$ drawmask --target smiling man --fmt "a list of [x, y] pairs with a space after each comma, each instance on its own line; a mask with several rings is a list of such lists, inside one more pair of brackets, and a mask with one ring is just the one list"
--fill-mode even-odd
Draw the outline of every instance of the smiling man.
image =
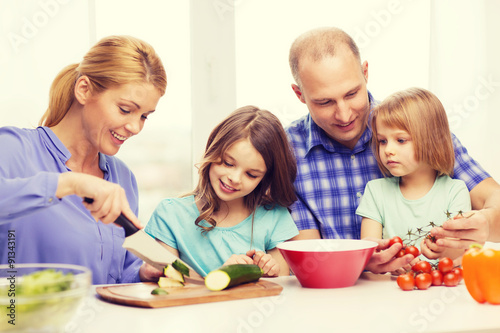
[[[361, 62], [359, 51], [353, 39], [342, 30], [331, 27], [311, 30], [298, 37], [291, 46], [289, 58], [291, 70], [296, 83], [291, 86], [299, 100], [308, 106], [309, 114], [295, 121], [286, 129], [297, 159], [298, 173], [295, 184], [298, 200], [292, 207], [292, 214], [300, 233], [295, 239], [326, 238], [360, 238], [361, 219], [355, 213], [367, 181], [383, 177], [370, 147], [372, 134], [369, 124], [370, 111], [377, 104], [367, 89], [368, 62]], [[465, 181], [471, 194], [473, 209], [482, 209], [471, 218], [454, 224], [461, 230], [436, 230], [441, 237], [458, 237], [461, 241], [438, 240], [439, 245], [464, 248], [474, 241], [500, 241], [500, 227], [496, 224], [500, 215], [500, 186], [467, 153], [466, 149], [453, 137], [456, 158], [454, 176]], [[394, 245], [383, 252], [388, 246], [388, 240], [378, 240], [380, 251], [373, 256], [367, 268], [375, 272], [391, 271], [409, 262], [414, 257], [410, 255], [392, 261], [401, 245]]]

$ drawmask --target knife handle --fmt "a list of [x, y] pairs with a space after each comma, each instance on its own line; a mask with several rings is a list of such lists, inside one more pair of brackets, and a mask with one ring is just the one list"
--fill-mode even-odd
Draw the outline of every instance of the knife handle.
[[[127, 237], [134, 234], [138, 231], [140, 230], [126, 217], [121, 213], [114, 222], [115, 223], [123, 227], [125, 231], [125, 237]], [[94, 200], [91, 198], [85, 197], [84, 200], [87, 203], [91, 204]]]

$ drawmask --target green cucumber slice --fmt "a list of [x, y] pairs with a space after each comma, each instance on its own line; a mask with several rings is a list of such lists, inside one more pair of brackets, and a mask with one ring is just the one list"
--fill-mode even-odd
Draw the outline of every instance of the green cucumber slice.
[[188, 276], [189, 278], [189, 268], [180, 261], [179, 260], [175, 260], [172, 264], [172, 265], [174, 268], [185, 276]]
[[168, 292], [165, 290], [161, 288], [154, 288], [156, 289], [152, 290], [151, 294], [154, 295], [168, 295]]

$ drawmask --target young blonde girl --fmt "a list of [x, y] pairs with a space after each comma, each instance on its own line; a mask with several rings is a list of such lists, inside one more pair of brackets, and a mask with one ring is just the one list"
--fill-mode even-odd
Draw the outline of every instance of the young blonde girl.
[[454, 153], [451, 135], [445, 110], [436, 96], [427, 90], [416, 88], [412, 88], [391, 95], [374, 109], [372, 117], [373, 141], [373, 150], [379, 166], [384, 175], [393, 177], [374, 180], [368, 183], [356, 213], [362, 217], [361, 237], [388, 238], [398, 236], [410, 243], [413, 239], [423, 255], [429, 259], [437, 259], [443, 257], [457, 258], [462, 254], [462, 250], [446, 249], [439, 247], [433, 242], [425, 237], [425, 233], [434, 225], [440, 225], [451, 217], [471, 209], [469, 193], [464, 181], [453, 179]]
[[209, 137], [200, 167], [198, 184], [192, 193], [180, 198], [165, 199], [157, 207], [145, 229], [148, 234], [163, 242], [166, 247], [196, 270], [200, 275], [204, 276], [214, 269], [226, 264], [258, 264], [267, 276], [289, 275], [289, 268], [276, 245], [297, 235], [298, 231], [287, 208], [296, 200], [293, 187], [296, 171], [296, 163], [280, 121], [269, 111], [259, 109], [253, 106], [246, 106], [235, 111], [214, 128]]

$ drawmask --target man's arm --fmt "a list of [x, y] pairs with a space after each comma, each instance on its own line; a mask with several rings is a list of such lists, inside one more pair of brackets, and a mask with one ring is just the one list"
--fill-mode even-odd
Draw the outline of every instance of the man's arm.
[[464, 214], [466, 218], [458, 218], [444, 222], [442, 228], [434, 228], [431, 232], [432, 235], [436, 236], [438, 245], [453, 248], [461, 248], [465, 249], [474, 243], [484, 243], [485, 241], [500, 242], [500, 185], [492, 178], [486, 178], [473, 188], [470, 192], [473, 211], [469, 213]]
[[[500, 242], [500, 185], [492, 178], [487, 178], [475, 187], [471, 192], [472, 209], [480, 209], [479, 213], [484, 215], [488, 223], [486, 240], [493, 242]], [[470, 218], [474, 221], [474, 216]]]

